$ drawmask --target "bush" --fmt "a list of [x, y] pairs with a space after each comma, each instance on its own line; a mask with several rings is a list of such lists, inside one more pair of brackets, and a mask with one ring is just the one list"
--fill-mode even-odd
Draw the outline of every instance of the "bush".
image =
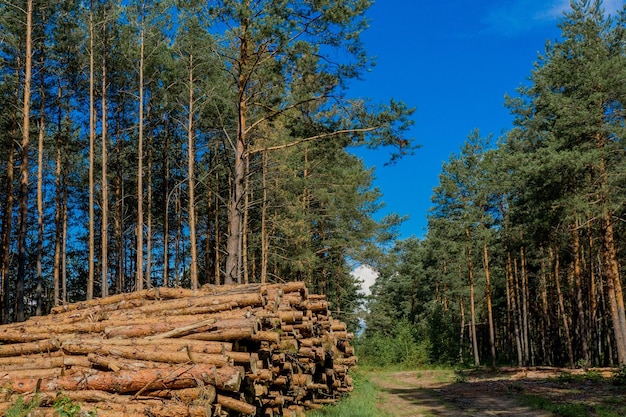
[[427, 322], [429, 339], [431, 344], [430, 353], [430, 359], [432, 363], [450, 365], [458, 361], [459, 346], [458, 335], [455, 327], [455, 323], [449, 311], [445, 311], [442, 305], [438, 303], [433, 310]]
[[611, 380], [614, 385], [621, 386], [626, 386], [626, 365], [621, 365], [612, 376]]
[[429, 359], [430, 345], [428, 340], [420, 340], [416, 335], [415, 326], [406, 320], [403, 320], [398, 323], [393, 330], [393, 334], [389, 336], [378, 333], [368, 336], [364, 336], [355, 343], [361, 357], [361, 363], [372, 366], [386, 367], [392, 365], [400, 365], [408, 367], [414, 367], [429, 364]]

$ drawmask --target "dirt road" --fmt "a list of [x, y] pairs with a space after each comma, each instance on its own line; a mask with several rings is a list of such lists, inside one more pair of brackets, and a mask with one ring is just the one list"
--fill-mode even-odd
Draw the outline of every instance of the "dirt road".
[[417, 371], [371, 374], [371, 380], [380, 387], [382, 392], [378, 405], [381, 411], [393, 417], [484, 417], [488, 416], [515, 417], [550, 417], [554, 414], [539, 410], [534, 410], [521, 404], [514, 399], [517, 386], [514, 381], [493, 379], [467, 380], [460, 382], [452, 371], [428, 371]]

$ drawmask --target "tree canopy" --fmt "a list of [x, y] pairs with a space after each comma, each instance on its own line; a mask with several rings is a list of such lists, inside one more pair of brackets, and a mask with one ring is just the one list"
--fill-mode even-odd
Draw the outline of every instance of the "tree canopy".
[[371, 254], [377, 239], [400, 222], [399, 217], [375, 221], [380, 194], [372, 185], [373, 172], [349, 151], [350, 146], [393, 147], [392, 159], [411, 153], [415, 146], [406, 135], [412, 111], [402, 102], [377, 103], [347, 98], [347, 85], [373, 65], [360, 42], [370, 1], [232, 0], [209, 2], [185, 1], [65, 1], [18, 0], [0, 3], [0, 91], [4, 104], [0, 109], [0, 154], [2, 319], [6, 322], [49, 309], [52, 305], [160, 285], [195, 287], [208, 284], [305, 280], [309, 286], [328, 295], [336, 311], [353, 310], [358, 286], [350, 273], [350, 264]]
[[[624, 235], [624, 180], [625, 166], [626, 42], [626, 7], [617, 17], [605, 14], [600, 0], [571, 1], [571, 8], [560, 21], [561, 38], [547, 43], [532, 70], [527, 83], [505, 101], [514, 117], [514, 126], [492, 145], [475, 130], [458, 152], [445, 162], [434, 195], [427, 236], [411, 245], [398, 244], [397, 249], [402, 255], [389, 257], [376, 286], [376, 295], [371, 301], [368, 328], [386, 330], [379, 322], [388, 316], [434, 330], [415, 333], [416, 342], [423, 343], [440, 362], [465, 361], [478, 364], [490, 357], [492, 365], [503, 363], [581, 366], [626, 364], [626, 329], [623, 288], [625, 246], [620, 236]], [[419, 315], [387, 294], [402, 293], [402, 300], [418, 298], [429, 308]], [[456, 353], [442, 347], [441, 334], [448, 335], [445, 345], [456, 348]], [[442, 311], [455, 332], [441, 324]], [[401, 271], [415, 267], [409, 278]], [[438, 335], [431, 325], [443, 326]]]

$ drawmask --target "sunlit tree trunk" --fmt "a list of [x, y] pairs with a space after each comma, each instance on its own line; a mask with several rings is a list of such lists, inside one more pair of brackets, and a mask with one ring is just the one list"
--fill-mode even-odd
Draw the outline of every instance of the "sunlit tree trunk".
[[142, 2], [140, 16], [141, 24], [140, 33], [139, 79], [139, 97], [138, 120], [138, 152], [137, 157], [138, 161], [137, 166], [137, 209], [136, 232], [136, 274], [135, 287], [138, 291], [144, 289], [143, 252], [144, 217], [143, 208], [143, 152], [144, 108], [144, 66], [145, 62], [144, 47], [144, 40], [145, 32], [144, 23], [145, 3]]
[[[146, 245], [145, 278], [145, 283], [147, 288], [152, 288], [152, 262], [153, 240], [153, 225], [152, 212], [153, 210], [152, 205], [153, 201], [152, 188], [152, 156], [153, 139], [152, 134], [148, 135], [147, 159], [146, 182], [146, 196], [147, 200], [146, 215]], [[152, 114], [148, 108], [148, 115]]]
[[[54, 289], [54, 306], [59, 305], [61, 298], [61, 257], [63, 229], [63, 213], [62, 197], [63, 193], [62, 187], [63, 181], [62, 176], [63, 172], [62, 165], [62, 150], [63, 146], [62, 141], [63, 132], [62, 127], [62, 117], [59, 109], [59, 114], [57, 126], [57, 148], [56, 157], [55, 180], [56, 195], [55, 198], [55, 230], [54, 259], [53, 273]], [[58, 99], [60, 100], [62, 95], [61, 88], [58, 89]]]
[[268, 205], [268, 189], [267, 172], [269, 168], [268, 157], [267, 152], [263, 152], [262, 157], [262, 180], [263, 194], [261, 214], [261, 265], [260, 280], [263, 284], [267, 282], [269, 242], [267, 215]]
[[463, 361], [463, 347], [464, 341], [465, 319], [465, 312], [463, 300], [463, 296], [459, 297], [459, 307], [461, 319], [460, 327], [459, 344], [459, 362], [462, 363]]
[[101, 294], [103, 298], [109, 295], [108, 268], [108, 249], [109, 241], [108, 236], [109, 205], [108, 160], [108, 114], [107, 91], [107, 73], [106, 46], [107, 33], [105, 24], [101, 69], [102, 73], [101, 98], [101, 141], [101, 207], [102, 212], [101, 227]]
[[221, 283], [221, 247], [221, 235], [219, 210], [220, 206], [219, 195], [219, 174], [216, 170], [215, 177], [216, 191], [214, 194], [215, 198], [214, 221], [214, 231], [215, 229], [214, 237], [215, 241], [214, 254], [215, 263], [214, 268], [214, 276], [215, 284], [218, 285]]
[[95, 219], [94, 208], [95, 186], [94, 177], [95, 131], [96, 127], [95, 98], [95, 63], [94, 36], [93, 7], [93, 2], [90, 2], [89, 23], [89, 35], [90, 39], [89, 44], [89, 170], [88, 174], [89, 180], [89, 204], [88, 211], [89, 215], [88, 238], [88, 277], [86, 293], [87, 300], [91, 300], [93, 296], [95, 270], [94, 265], [95, 259], [95, 236], [94, 229]]
[[232, 193], [228, 202], [229, 224], [229, 231], [227, 243], [227, 252], [225, 284], [241, 283], [242, 278], [241, 251], [242, 241], [243, 209], [245, 186], [245, 156], [247, 136], [247, 88], [248, 78], [245, 70], [248, 66], [249, 53], [248, 48], [248, 22], [243, 22], [241, 29], [242, 35], [240, 39], [238, 62], [239, 68], [237, 83], [237, 133], [234, 146], [234, 165], [232, 183]]
[[25, 317], [24, 304], [25, 288], [25, 281], [27, 254], [26, 241], [28, 225], [28, 205], [29, 171], [30, 127], [31, 90], [32, 74], [32, 38], [33, 0], [27, 0], [26, 5], [26, 20], [25, 24], [26, 36], [25, 69], [24, 73], [23, 96], [23, 113], [21, 151], [20, 180], [20, 201], [18, 225], [18, 268], [16, 280], [17, 284], [16, 291], [16, 317], [17, 321], [24, 321]]
[[478, 345], [476, 327], [475, 298], [475, 290], [474, 279], [473, 264], [469, 229], [466, 228], [466, 236], [468, 239], [466, 251], [467, 251], [467, 263], [469, 279], [470, 301], [470, 319], [471, 321], [470, 328], [472, 339], [474, 362], [475, 367], [480, 365], [480, 358], [478, 349]]
[[623, 294], [621, 282], [614, 243], [613, 226], [611, 215], [606, 209], [603, 220], [604, 232], [604, 251], [606, 282], [614, 333], [615, 342], [617, 351], [618, 361], [620, 365], [626, 365], [626, 321], [624, 307]]
[[43, 313], [43, 293], [44, 289], [42, 264], [43, 260], [44, 228], [44, 211], [43, 188], [43, 162], [44, 146], [45, 124], [45, 75], [43, 70], [41, 70], [41, 98], [38, 132], [37, 169], [37, 235], [36, 284], [35, 296], [36, 300], [36, 309], [35, 314], [40, 317]]
[[164, 182], [165, 192], [163, 208], [164, 217], [163, 234], [163, 285], [167, 288], [169, 285], [169, 242], [170, 238], [169, 208], [170, 187], [169, 182], [170, 170], [169, 145], [170, 135], [167, 133], [165, 140], [165, 177]]
[[492, 362], [492, 366], [496, 367], [496, 353], [495, 332], [495, 328], [493, 315], [491, 281], [491, 273], [489, 265], [489, 253], [486, 237], [483, 240], [483, 258], [485, 277], [486, 281], [485, 286], [488, 317], [488, 321]]
[[[240, 264], [242, 265], [243, 283], [246, 284], [249, 282], [249, 265], [248, 242], [249, 211], [250, 197], [250, 186], [249, 175], [246, 175], [244, 182], [244, 192], [243, 213], [241, 237], [241, 242], [242, 248], [240, 258]], [[245, 156], [245, 162], [246, 172], [249, 172], [250, 166], [250, 160], [249, 156]]]
[[194, 66], [193, 55], [189, 55], [189, 76], [188, 80], [189, 84], [188, 119], [187, 127], [188, 145], [188, 180], [189, 204], [188, 208], [189, 214], [190, 252], [191, 258], [190, 273], [191, 289], [198, 289], [198, 266], [197, 251], [196, 228], [195, 186], [195, 149], [194, 126]]

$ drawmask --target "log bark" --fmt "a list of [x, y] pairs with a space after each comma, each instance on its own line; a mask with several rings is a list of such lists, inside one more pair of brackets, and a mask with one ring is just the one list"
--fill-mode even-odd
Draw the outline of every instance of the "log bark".
[[241, 384], [242, 376], [239, 370], [233, 367], [216, 368], [209, 365], [185, 365], [181, 366], [170, 366], [154, 369], [149, 369], [138, 371], [122, 371], [115, 373], [93, 371], [89, 374], [82, 374], [44, 378], [25, 377], [21, 378], [1, 378], [0, 382], [11, 382], [11, 390], [16, 393], [36, 392], [38, 385], [42, 391], [77, 390], [97, 390], [115, 393], [130, 393], [147, 390], [193, 388], [200, 383], [208, 384], [227, 391], [238, 391]]
[[68, 342], [63, 343], [62, 347], [65, 352], [70, 354], [79, 355], [96, 354], [121, 358], [166, 363], [198, 363], [214, 365], [218, 367], [232, 365], [232, 361], [228, 356], [220, 354], [210, 354], [193, 352], [187, 348], [180, 350], [173, 350], [163, 349], [158, 346], [144, 346], [140, 349], [130, 346], [108, 346], [104, 344], [98, 343], [89, 344], [81, 342]]

